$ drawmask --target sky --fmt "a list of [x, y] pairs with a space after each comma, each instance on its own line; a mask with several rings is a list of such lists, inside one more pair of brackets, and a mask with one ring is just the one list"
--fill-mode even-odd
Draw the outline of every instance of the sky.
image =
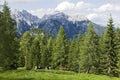
[[[14, 9], [23, 10], [23, 9], [28, 11], [34, 15], [39, 16], [37, 17], [42, 17], [43, 15], [52, 13], [56, 11], [64, 12], [65, 13], [69, 15], [82, 15], [86, 17], [90, 20], [98, 24], [103, 25], [105, 26], [107, 23], [111, 13], [112, 16], [114, 21], [115, 27], [120, 27], [120, 0], [6, 0], [8, 2], [8, 6], [12, 9]], [[1, 4], [4, 0], [0, 0], [0, 2]]]

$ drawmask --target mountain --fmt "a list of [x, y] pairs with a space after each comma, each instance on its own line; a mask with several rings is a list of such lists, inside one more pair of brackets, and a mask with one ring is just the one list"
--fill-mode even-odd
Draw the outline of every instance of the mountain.
[[21, 35], [25, 32], [29, 30], [34, 28], [38, 28], [40, 20], [37, 16], [34, 16], [26, 11], [27, 10], [18, 11], [20, 10], [15, 10], [11, 12], [12, 18], [16, 21], [17, 27], [17, 31], [19, 35]]
[[[12, 11], [12, 16], [14, 20], [15, 18], [17, 25], [17, 30], [20, 36], [21, 35], [25, 32], [25, 31], [36, 28], [39, 28], [44, 30], [51, 34], [51, 35], [56, 36], [57, 32], [58, 33], [60, 26], [63, 26], [67, 36], [67, 38], [72, 38], [76, 37], [79, 32], [83, 33], [84, 35], [86, 32], [88, 23], [90, 22], [92, 22], [83, 16], [75, 15], [77, 16], [70, 16], [65, 14], [61, 12], [57, 12], [53, 14], [45, 15], [41, 18], [41, 19], [36, 16], [34, 16], [25, 10], [20, 11], [16, 10], [14, 11]], [[94, 23], [93, 23], [95, 31], [100, 35], [104, 30], [105, 28], [101, 26]]]

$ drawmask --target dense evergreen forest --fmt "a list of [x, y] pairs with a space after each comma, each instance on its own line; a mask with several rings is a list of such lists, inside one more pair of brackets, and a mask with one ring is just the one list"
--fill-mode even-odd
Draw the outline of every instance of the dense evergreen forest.
[[46, 69], [44, 68], [50, 69], [76, 71], [74, 72], [84, 73], [101, 74], [111, 76], [119, 77], [120, 73], [120, 29], [114, 29], [114, 25], [113, 20], [111, 16], [110, 17], [107, 24], [106, 29], [102, 35], [97, 35], [95, 31], [94, 32], [93, 24], [89, 23], [87, 31], [85, 35], [84, 35], [80, 33], [77, 38], [71, 39], [70, 40], [66, 38], [66, 33], [65, 35], [64, 27], [61, 26], [57, 35], [55, 39], [51, 36], [47, 36], [43, 33], [41, 33], [35, 34], [30, 31], [25, 32], [20, 38], [17, 37], [16, 26], [16, 25], [15, 21], [11, 18], [10, 11], [10, 10], [6, 3], [3, 6], [2, 12], [1, 10], [0, 13], [0, 67], [2, 67], [4, 71], [5, 70], [9, 70], [16, 69], [19, 67], [25, 67], [27, 71], [28, 70], [37, 69]]

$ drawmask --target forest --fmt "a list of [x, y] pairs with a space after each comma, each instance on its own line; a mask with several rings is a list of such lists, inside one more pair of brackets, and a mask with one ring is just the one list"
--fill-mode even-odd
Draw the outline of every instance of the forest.
[[[8, 4], [4, 4], [2, 11], [0, 11], [0, 67], [5, 71], [10, 70], [14, 70], [20, 67], [25, 67], [26, 70], [46, 69], [57, 70], [69, 71], [73, 71], [77, 73], [83, 73], [92, 74], [105, 75], [115, 77], [119, 77], [120, 75], [120, 29], [118, 28], [114, 28], [114, 23], [111, 15], [106, 26], [106, 28], [102, 35], [97, 35], [95, 31], [94, 30], [92, 22], [88, 23], [88, 28], [86, 34], [79, 33], [77, 37], [78, 38], [68, 39], [67, 40], [66, 35], [64, 30], [64, 26], [61, 26], [58, 33], [56, 37], [48, 36], [41, 32], [37, 34], [36, 34], [33, 32], [29, 31], [25, 32], [22, 36], [18, 37], [17, 34], [16, 28], [16, 24], [15, 20], [12, 19], [10, 9], [7, 5]], [[36, 28], [35, 32], [38, 30]]]

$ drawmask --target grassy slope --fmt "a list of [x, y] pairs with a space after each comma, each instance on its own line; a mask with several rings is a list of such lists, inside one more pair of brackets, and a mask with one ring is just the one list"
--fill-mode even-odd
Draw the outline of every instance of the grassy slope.
[[32, 71], [21, 70], [17, 70], [15, 71], [10, 71], [4, 72], [0, 72], [0, 80], [120, 80], [120, 78], [110, 77], [102, 75], [100, 76], [101, 75], [86, 74], [81, 74], [83, 73], [79, 74], [73, 72], [63, 71], [48, 70], [44, 70]]

